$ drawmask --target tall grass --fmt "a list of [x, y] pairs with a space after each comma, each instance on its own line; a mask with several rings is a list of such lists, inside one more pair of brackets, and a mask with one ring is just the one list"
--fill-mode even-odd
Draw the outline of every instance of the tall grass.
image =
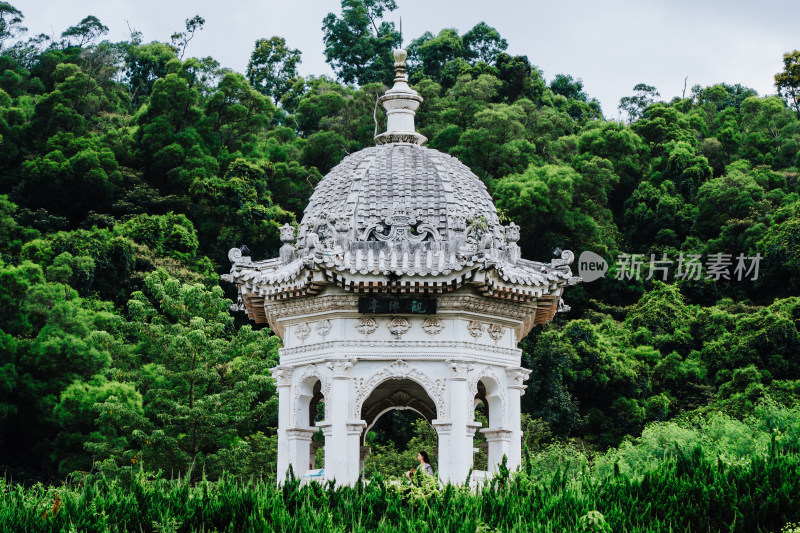
[[674, 453], [638, 479], [618, 471], [598, 478], [588, 468], [572, 469], [567, 455], [550, 473], [536, 473], [531, 462], [525, 471], [494, 482], [475, 494], [462, 488], [450, 486], [424, 489], [387, 485], [377, 475], [370, 484], [349, 488], [314, 485], [301, 486], [294, 480], [279, 488], [270, 483], [225, 479], [191, 485], [183, 480], [161, 480], [137, 471], [127, 479], [93, 479], [86, 482], [57, 488], [38, 485], [29, 488], [0, 482], [0, 526], [4, 532], [104, 532], [141, 531], [145, 532], [338, 531], [430, 531], [453, 532], [499, 531], [577, 531], [588, 526], [579, 519], [591, 511], [599, 511], [613, 531], [739, 531], [743, 532], [778, 531], [787, 522], [800, 520], [800, 455], [782, 451], [774, 443], [766, 455], [753, 457], [745, 463], [727, 463], [708, 459], [700, 448]]
[[776, 532], [790, 522], [800, 522], [800, 412], [765, 403], [751, 420], [743, 422], [718, 415], [680, 425], [669, 423], [651, 425], [640, 438], [591, 460], [570, 446], [554, 445], [527, 459], [521, 472], [497, 477], [474, 494], [464, 487], [438, 486], [435, 482], [395, 485], [375, 475], [369, 483], [345, 488], [314, 484], [302, 486], [295, 479], [278, 488], [271, 482], [227, 478], [190, 484], [186, 479], [166, 480], [136, 469], [116, 478], [97, 476], [60, 487], [25, 487], [0, 480], [0, 532], [236, 532], [251, 531], [312, 532], [360, 531], [446, 532], [535, 531], [539, 532], [594, 531], [684, 532], [689, 531]]

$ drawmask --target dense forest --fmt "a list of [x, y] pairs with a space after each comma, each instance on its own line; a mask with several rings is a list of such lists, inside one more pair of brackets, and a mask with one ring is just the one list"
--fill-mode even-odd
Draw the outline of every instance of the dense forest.
[[[196, 15], [167, 42], [148, 42], [134, 28], [127, 42], [105, 41], [108, 28], [90, 14], [55, 38], [27, 31], [22, 11], [0, 1], [0, 469], [15, 481], [58, 481], [80, 472], [116, 477], [142, 471], [156, 476], [274, 476], [278, 400], [268, 369], [277, 363], [279, 339], [230, 309], [235, 289], [218, 278], [228, 271], [227, 249], [246, 245], [258, 259], [277, 256], [280, 225], [298, 222], [315, 184], [346, 155], [374, 144], [376, 99], [393, 77], [391, 51], [402, 42], [387, 14], [396, 8], [394, 0], [341, 0], [341, 12], [323, 19], [325, 54], [337, 78], [297, 75], [301, 53], [279, 36], [257, 40], [245, 73], [233, 72], [212, 58], [191, 57], [191, 40], [205, 23]], [[628, 121], [609, 121], [578, 78], [560, 73], [547, 80], [530, 57], [507, 54], [508, 42], [482, 21], [463, 34], [449, 28], [408, 41], [410, 82], [425, 100], [417, 115], [417, 129], [430, 139], [428, 146], [458, 157], [485, 182], [503, 217], [521, 225], [523, 257], [547, 261], [554, 248], [596, 252], [611, 265], [606, 277], [568, 290], [569, 311], [523, 340], [523, 366], [533, 370], [523, 402], [529, 452], [569, 448], [588, 460], [647, 446], [647, 434], [687, 441], [686, 432], [716, 426], [718, 453], [741, 466], [748, 435], [766, 448], [773, 429], [797, 451], [800, 433], [800, 52], [787, 53], [775, 81], [777, 95], [763, 96], [742, 85], [698, 86], [666, 103], [654, 87], [639, 83], [619, 104]], [[394, 461], [410, 435], [390, 428], [374, 437], [373, 471]], [[702, 268], [694, 277], [681, 272], [678, 258], [696, 257]], [[641, 258], [641, 276], [626, 275], [619, 257]], [[775, 424], [751, 430], [765, 409]], [[746, 277], [736, 264], [740, 257], [748, 258]], [[425, 440], [423, 427], [410, 438]]]

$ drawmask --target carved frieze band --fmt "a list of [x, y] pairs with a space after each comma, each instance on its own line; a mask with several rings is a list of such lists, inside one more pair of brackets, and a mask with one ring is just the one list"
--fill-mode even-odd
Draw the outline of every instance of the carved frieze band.
[[505, 333], [505, 327], [495, 323], [486, 324], [484, 330], [484, 324], [478, 321], [468, 321], [467, 328], [470, 335], [475, 338], [480, 338], [483, 334], [485, 330], [488, 333], [489, 337], [496, 342], [502, 339]]
[[369, 349], [380, 348], [404, 348], [409, 351], [429, 353], [441, 353], [440, 349], [450, 349], [471, 350], [485, 354], [493, 354], [501, 356], [504, 360], [510, 358], [518, 362], [522, 351], [518, 348], [511, 348], [481, 344], [472, 342], [445, 340], [432, 342], [424, 340], [380, 340], [358, 339], [348, 339], [346, 340], [337, 340], [315, 343], [309, 345], [281, 348], [280, 353], [282, 358], [291, 358], [300, 354], [313, 353], [322, 353], [341, 348]]
[[[268, 312], [272, 319], [279, 321], [283, 319], [298, 316], [314, 315], [334, 311], [357, 311], [358, 305], [358, 295], [321, 295], [308, 298], [300, 298], [293, 300], [285, 300], [271, 301], [264, 303], [268, 308]], [[460, 294], [441, 297], [437, 299], [437, 310], [442, 311], [458, 311], [471, 312], [486, 316], [490, 316], [517, 321], [523, 321], [536, 311], [536, 304], [511, 304], [501, 301], [488, 300], [477, 296]]]
[[[401, 336], [409, 331], [412, 326], [412, 322], [405, 318], [399, 317], [393, 317], [387, 321], [387, 327], [393, 335]], [[378, 321], [370, 317], [362, 317], [356, 322], [355, 329], [364, 336], [369, 336], [377, 330], [379, 326]], [[423, 331], [429, 335], [438, 335], [445, 327], [443, 322], [438, 318], [428, 318], [422, 322], [421, 327]]]

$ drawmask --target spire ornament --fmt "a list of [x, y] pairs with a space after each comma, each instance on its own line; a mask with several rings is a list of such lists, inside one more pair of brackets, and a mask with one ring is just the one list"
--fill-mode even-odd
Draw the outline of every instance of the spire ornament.
[[379, 99], [387, 114], [387, 131], [378, 135], [374, 139], [377, 145], [392, 143], [405, 143], [421, 145], [427, 142], [427, 138], [415, 131], [414, 120], [416, 110], [424, 99], [409, 86], [406, 76], [406, 65], [407, 51], [403, 49], [398, 49], [393, 52], [395, 72], [394, 85]]

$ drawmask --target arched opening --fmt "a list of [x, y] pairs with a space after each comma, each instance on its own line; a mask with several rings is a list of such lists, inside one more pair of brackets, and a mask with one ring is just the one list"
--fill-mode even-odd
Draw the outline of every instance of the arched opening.
[[417, 466], [416, 455], [421, 450], [426, 450], [436, 470], [438, 457], [437, 434], [431, 423], [437, 416], [436, 405], [422, 385], [411, 379], [387, 379], [375, 388], [364, 402], [361, 409], [361, 418], [367, 425], [362, 435], [361, 469], [367, 479], [376, 473], [389, 477], [400, 477], [407, 471]]
[[[485, 436], [482, 432], [477, 432], [473, 440], [473, 471], [488, 471], [488, 444]], [[489, 411], [486, 397], [485, 386], [479, 382], [478, 385], [478, 391], [474, 399], [473, 406], [473, 419], [475, 423], [480, 425], [481, 428], [489, 427]]]
[[503, 455], [508, 455], [511, 433], [506, 426], [503, 413], [504, 405], [504, 400], [501, 387], [494, 377], [484, 376], [477, 381], [473, 401], [473, 419], [476, 426], [481, 428], [475, 436], [473, 450], [473, 471], [493, 473], [502, 460]]
[[322, 382], [318, 377], [313, 375], [305, 378], [298, 385], [294, 413], [294, 423], [289, 432], [289, 443], [293, 451], [293, 468], [296, 474], [301, 476], [310, 470], [322, 468], [324, 464], [324, 438], [321, 431], [315, 424], [325, 419], [325, 399], [322, 390]]

